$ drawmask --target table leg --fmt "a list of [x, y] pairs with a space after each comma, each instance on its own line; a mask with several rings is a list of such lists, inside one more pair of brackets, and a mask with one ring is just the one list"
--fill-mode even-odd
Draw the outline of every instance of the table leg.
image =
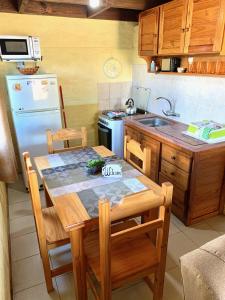
[[51, 199], [47, 190], [44, 184], [44, 190], [46, 203], [47, 207], [52, 207], [53, 205]]
[[87, 295], [86, 274], [86, 268], [84, 250], [84, 243], [83, 228], [79, 228], [70, 231], [71, 248], [73, 264], [73, 270], [74, 282], [75, 286], [76, 300], [87, 300]]

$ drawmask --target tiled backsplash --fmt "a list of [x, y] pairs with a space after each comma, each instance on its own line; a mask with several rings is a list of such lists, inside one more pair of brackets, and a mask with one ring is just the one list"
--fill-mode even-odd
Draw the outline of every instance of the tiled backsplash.
[[112, 83], [106, 82], [108, 83], [98, 83], [98, 95], [99, 111], [107, 110], [112, 109], [121, 109], [125, 107], [125, 103], [126, 101], [131, 95], [132, 82], [118, 82]]
[[134, 100], [135, 106], [142, 109], [146, 110], [147, 104], [149, 100], [149, 89], [144, 89], [139, 85], [133, 85], [132, 82], [117, 82], [113, 83], [99, 83], [98, 86], [98, 99], [99, 111], [107, 110], [112, 109], [110, 110], [117, 109], [122, 109], [126, 108], [125, 103], [126, 102], [128, 98], [132, 97]]
[[151, 100], [149, 103], [148, 111], [162, 115], [162, 109], [168, 110], [168, 104], [164, 101], [154, 101], [154, 99], [160, 96], [163, 96], [176, 101], [176, 112], [182, 115], [176, 120], [186, 123], [206, 119], [211, 119], [215, 121], [225, 123], [225, 78], [209, 77], [185, 76], [160, 74], [156, 75], [147, 73], [146, 69], [146, 65], [133, 65], [133, 84], [146, 87], [151, 88]]

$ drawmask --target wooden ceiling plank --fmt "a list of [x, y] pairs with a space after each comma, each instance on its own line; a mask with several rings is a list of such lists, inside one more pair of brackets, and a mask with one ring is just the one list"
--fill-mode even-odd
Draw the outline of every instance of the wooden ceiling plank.
[[[138, 10], [144, 10], [148, 8], [151, 1], [149, 0], [108, 0], [109, 6], [113, 8], [129, 9]], [[89, 5], [89, 0], [33, 0], [35, 1], [39, 1], [53, 3], [74, 4], [83, 5]]]
[[116, 8], [126, 9], [141, 10], [146, 10], [144, 9], [148, 8], [149, 1], [147, 0], [109, 0], [111, 7]]
[[135, 10], [121, 9], [113, 8], [111, 8], [107, 10], [94, 18], [94, 19], [111, 20], [126, 21], [137, 22], [138, 20], [139, 11]]
[[26, 13], [31, 14], [41, 15], [54, 16], [70, 17], [85, 18], [87, 17], [87, 11], [85, 6], [81, 5], [77, 5], [49, 3], [40, 2], [30, 1], [26, 8]]
[[28, 5], [29, 1], [30, 0], [18, 0], [18, 12], [20, 13], [24, 13], [27, 5]]
[[67, 4], [82, 5], [88, 5], [89, 1], [90, 0], [32, 0], [35, 2], [47, 2], [52, 3]]
[[97, 8], [94, 8], [94, 9], [89, 6], [87, 6], [87, 8], [88, 14], [87, 12], [88, 18], [93, 18], [101, 14], [106, 11], [110, 8], [110, 5], [109, 0], [102, 0], [101, 2], [101, 6]]

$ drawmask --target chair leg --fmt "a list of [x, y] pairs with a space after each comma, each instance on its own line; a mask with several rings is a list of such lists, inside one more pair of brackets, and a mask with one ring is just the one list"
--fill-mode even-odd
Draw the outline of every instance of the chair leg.
[[165, 271], [158, 269], [155, 274], [154, 291], [153, 296], [153, 300], [162, 300], [163, 298], [164, 279], [165, 275]]
[[49, 258], [48, 254], [48, 250], [41, 247], [42, 249], [40, 249], [43, 266], [46, 285], [48, 293], [54, 290], [53, 284], [52, 281], [51, 271]]

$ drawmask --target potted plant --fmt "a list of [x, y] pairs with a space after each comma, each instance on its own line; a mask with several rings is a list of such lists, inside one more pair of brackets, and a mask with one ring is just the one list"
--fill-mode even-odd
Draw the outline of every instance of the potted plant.
[[86, 166], [87, 168], [87, 173], [91, 175], [94, 175], [102, 171], [103, 166], [105, 165], [105, 161], [100, 159], [95, 159], [97, 160], [90, 160], [88, 161]]

